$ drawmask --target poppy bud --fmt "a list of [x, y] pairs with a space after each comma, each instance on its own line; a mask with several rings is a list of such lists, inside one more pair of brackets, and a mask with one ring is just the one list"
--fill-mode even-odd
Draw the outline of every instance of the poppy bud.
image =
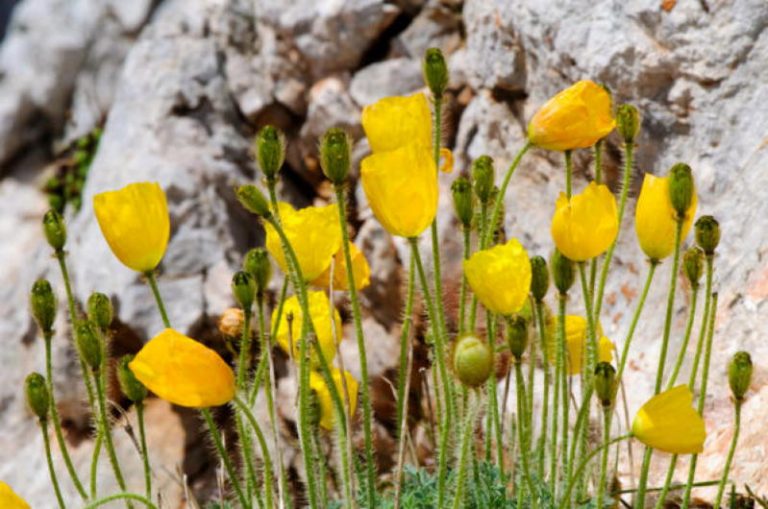
[[700, 279], [703, 271], [704, 253], [702, 249], [697, 246], [693, 246], [686, 251], [683, 256], [683, 266], [686, 277], [693, 288], [698, 288]]
[[461, 338], [455, 343], [453, 362], [454, 371], [461, 382], [468, 387], [478, 387], [486, 382], [490, 375], [493, 367], [491, 353], [487, 344], [474, 336], [469, 335]]
[[679, 219], [685, 218], [686, 214], [690, 207], [694, 199], [695, 187], [692, 171], [689, 165], [682, 163], [676, 163], [669, 171], [669, 197], [673, 208], [676, 212]]
[[547, 293], [549, 285], [549, 273], [546, 261], [542, 256], [535, 256], [530, 260], [532, 277], [531, 282], [531, 293], [536, 301], [542, 301]]
[[480, 202], [487, 205], [491, 201], [495, 180], [495, 173], [493, 163], [493, 159], [489, 156], [483, 155], [473, 161], [472, 166], [472, 180], [474, 184], [475, 193]]
[[245, 257], [243, 263], [243, 269], [253, 277], [256, 284], [257, 296], [262, 295], [267, 290], [272, 273], [272, 267], [269, 259], [267, 250], [261, 247], [249, 250]]
[[438, 48], [430, 48], [426, 50], [423, 63], [423, 70], [424, 80], [432, 93], [436, 97], [442, 97], [449, 80], [448, 70], [446, 62], [441, 50]]
[[75, 339], [78, 350], [82, 359], [93, 371], [99, 370], [103, 356], [102, 345], [98, 336], [90, 323], [85, 321], [78, 324], [75, 331]]
[[750, 384], [753, 370], [753, 366], [750, 354], [744, 351], [740, 351], [733, 355], [728, 367], [728, 379], [731, 390], [734, 397], [737, 401], [743, 400], [744, 396], [748, 389]]
[[636, 107], [630, 104], [623, 104], [618, 107], [616, 119], [617, 125], [617, 130], [627, 144], [632, 144], [636, 138], [640, 130], [641, 120], [639, 113]]
[[56, 251], [60, 250], [65, 246], [67, 235], [66, 226], [62, 217], [56, 210], [51, 209], [46, 212], [43, 218], [43, 228], [45, 236], [50, 246]]
[[705, 254], [709, 256], [713, 255], [720, 241], [720, 237], [721, 233], [718, 221], [711, 215], [699, 217], [695, 224], [695, 236], [698, 246], [702, 248]]
[[57, 307], [57, 303], [56, 298], [48, 281], [44, 279], [40, 279], [34, 283], [30, 293], [30, 307], [33, 316], [43, 333], [51, 333], [55, 319]]
[[88, 315], [89, 320], [103, 332], [106, 332], [109, 328], [113, 319], [113, 309], [111, 301], [104, 293], [94, 292], [89, 298], [87, 303]]
[[42, 421], [46, 420], [49, 409], [50, 397], [47, 387], [45, 378], [40, 374], [35, 372], [27, 376], [25, 380], [25, 394], [28, 405], [35, 415]]
[[256, 186], [248, 184], [240, 186], [236, 189], [236, 195], [241, 204], [250, 212], [262, 217], [267, 218], [271, 217], [271, 214], [268, 201], [264, 195]]
[[320, 161], [321, 167], [325, 175], [333, 184], [338, 185], [344, 182], [349, 172], [351, 156], [350, 157], [351, 146], [350, 137], [343, 129], [337, 128], [331, 128], [323, 135], [320, 145]]
[[604, 408], [612, 408], [615, 398], [617, 385], [616, 380], [616, 369], [608, 362], [600, 362], [595, 366], [594, 377], [594, 389], [596, 396]]
[[517, 361], [520, 361], [524, 353], [528, 343], [528, 334], [527, 321], [520, 315], [515, 315], [507, 318], [507, 340], [510, 350], [510, 351]]
[[565, 295], [574, 283], [575, 278], [573, 262], [556, 249], [555, 250], [550, 260], [550, 264], [554, 283], [561, 295]]
[[259, 167], [266, 177], [269, 182], [274, 182], [280, 169], [284, 163], [285, 155], [285, 139], [284, 135], [280, 130], [273, 126], [267, 125], [260, 130], [256, 137], [254, 145], [254, 150]]
[[234, 308], [227, 308], [222, 314], [218, 322], [218, 329], [223, 335], [231, 337], [239, 337], [242, 333], [244, 322], [244, 314], [242, 309], [232, 307]]
[[460, 175], [452, 184], [451, 190], [455, 212], [459, 220], [464, 228], [470, 228], [473, 215], [473, 204], [472, 185], [468, 178]]
[[256, 283], [253, 277], [248, 272], [242, 271], [237, 271], [232, 278], [231, 288], [234, 296], [238, 304], [246, 311], [250, 311], [253, 303], [256, 292]]
[[129, 400], [135, 403], [141, 403], [147, 396], [148, 392], [145, 386], [138, 380], [128, 366], [135, 356], [129, 354], [120, 358], [117, 367], [117, 377], [121, 390]]

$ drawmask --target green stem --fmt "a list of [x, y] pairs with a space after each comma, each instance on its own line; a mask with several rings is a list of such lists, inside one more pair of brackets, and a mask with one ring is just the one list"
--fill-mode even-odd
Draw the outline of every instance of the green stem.
[[[285, 277], [283, 283], [277, 305], [277, 310], [271, 328], [271, 333], [266, 333], [267, 329], [264, 324], [265, 320], [264, 316], [263, 301], [262, 302], [261, 314], [259, 319], [260, 329], [260, 344], [264, 344], [264, 337], [272, 338], [276, 336], [282, 317], [284, 305], [286, 299], [289, 277]], [[249, 404], [253, 405], [257, 394], [260, 388], [263, 376], [261, 372], [266, 372], [268, 360], [271, 362], [271, 355], [267, 358], [262, 356], [259, 361], [253, 383], [249, 390], [248, 399]], [[274, 369], [273, 371], [273, 383], [274, 381]]]
[[[505, 466], [502, 433], [499, 415], [499, 411], [497, 393], [497, 380], [495, 370], [491, 370], [491, 375], [487, 382], [488, 396], [490, 409], [491, 423], [491, 427], [494, 437], [496, 449], [496, 462], [499, 468], [501, 478], [505, 478]], [[496, 320], [495, 315], [488, 310], [486, 314], [486, 319], [488, 330], [488, 336], [487, 340], [491, 357], [491, 365], [496, 367]], [[523, 408], [525, 408], [525, 399], [523, 399]]]
[[103, 441], [100, 432], [97, 431], [92, 457], [90, 469], [90, 488], [91, 498], [95, 498], [97, 493], [97, 484], [98, 462], [99, 459]]
[[[528, 365], [528, 375], [526, 397], [526, 417], [527, 415], [526, 426], [527, 432], [529, 439], [533, 429], [533, 408], [535, 385], [535, 367], [538, 355], [538, 346], [536, 341], [532, 341], [530, 344], [529, 360]], [[534, 313], [535, 313], [535, 306], [531, 306]], [[506, 404], [506, 393], [505, 395], [504, 404]], [[506, 380], [510, 380], [508, 376]], [[502, 422], [504, 417], [502, 414]]]
[[272, 462], [268, 447], [262, 431], [251, 411], [247, 404], [238, 397], [235, 397], [234, 401], [250, 424], [258, 440], [262, 453], [264, 464], [264, 487], [266, 494], [266, 506], [270, 508], [274, 507], [273, 496], [273, 478], [272, 474], [273, 470]]
[[[241, 416], [236, 410], [235, 415], [236, 426], [240, 441], [240, 445], [241, 459], [246, 471], [246, 492], [250, 498], [256, 490], [256, 477], [251, 438], [245, 427]], [[243, 314], [244, 318], [241, 336], [240, 348], [236, 374], [236, 386], [238, 390], [245, 390], [245, 385], [246, 373], [248, 373], [251, 347], [251, 322], [252, 312], [250, 308], [243, 308]]]
[[598, 346], [596, 334], [596, 321], [599, 318], [593, 315], [592, 300], [589, 290], [584, 261], [578, 264], [584, 302], [586, 310], [589, 343], [588, 344], [586, 360], [587, 372], [588, 375], [584, 382], [591, 386], [591, 380], [598, 358]]
[[[488, 203], [486, 202], [481, 203], [480, 218], [480, 223], [478, 227], [478, 235], [480, 239], [480, 249], [484, 249], [486, 240], [486, 231], [488, 227]], [[478, 300], [477, 296], [473, 292], [471, 302], [469, 324], [469, 330], [474, 332], [475, 328], [477, 315]]]
[[673, 478], [678, 456], [677, 454], [673, 454], [670, 460], [670, 464], [668, 468], [666, 476], [659, 496], [655, 505], [655, 509], [662, 509], [665, 505], [666, 498], [669, 491], [670, 485]]
[[604, 139], [600, 139], [595, 143], [594, 148], [594, 160], [595, 166], [594, 179], [597, 184], [600, 184], [602, 180], [602, 156], [604, 141]]
[[142, 496], [131, 493], [119, 493], [102, 498], [87, 505], [84, 509], [95, 509], [111, 502], [118, 500], [131, 500], [139, 502], [145, 505], [149, 509], [159, 509], [151, 501]]
[[572, 153], [571, 149], [564, 152], [565, 159], [566, 173], [566, 195], [569, 200], [572, 196], [572, 176], [573, 172]]
[[454, 496], [453, 509], [459, 509], [463, 506], [464, 498], [464, 489], [466, 473], [467, 458], [469, 454], [471, 439], [474, 431], [475, 411], [476, 404], [469, 403], [465, 413], [465, 418], [462, 430], [460, 434], [461, 438], [461, 446], [456, 479], [456, 489]]
[[[561, 380], [565, 366], [564, 354], [564, 303], [559, 306], [555, 341], [556, 354], [555, 365], [554, 393], [552, 407], [553, 411], [550, 456], [550, 491], [554, 497], [556, 492], [558, 476], [558, 465], [557, 461], [558, 453], [560, 393], [562, 385]], [[558, 302], [565, 301], [565, 296], [559, 295]], [[563, 397], [567, 397], [564, 393]]]
[[146, 498], [151, 500], [152, 496], [151, 477], [151, 472], [149, 460], [149, 455], [146, 440], [144, 417], [144, 406], [143, 402], [137, 402], [136, 405], [137, 419], [138, 423], [140, 444], [144, 470]]
[[[109, 422], [109, 415], [107, 411], [106, 402], [105, 389], [100, 381], [101, 379], [97, 373], [94, 373], [94, 379], [96, 380], [97, 398], [100, 412], [100, 425], [105, 447], [107, 451], [110, 462], [120, 489], [126, 491], [126, 485], [119, 463], [112, 438]], [[131, 507], [130, 502], [127, 507]]]
[[[712, 481], [704, 481], [693, 483], [693, 487], [707, 487], [714, 486], [718, 485], [719, 481], [716, 480]], [[670, 486], [669, 491], [675, 491], [684, 489], [687, 486], [684, 484], [679, 484]], [[618, 495], [634, 493], [638, 490], [635, 489], [626, 489], [615, 492]], [[655, 487], [653, 488], [648, 488], [646, 491], [647, 493], [663, 491], [663, 487]]]
[[163, 323], [166, 328], [170, 328], [171, 327], [169, 319], [164, 305], [163, 300], [158, 287], [156, 277], [153, 271], [147, 271], [145, 275], [154, 297], [157, 304], [158, 309], [161, 315]]
[[569, 429], [569, 422], [570, 412], [568, 382], [569, 372], [566, 361], [565, 344], [565, 322], [567, 295], [560, 293], [558, 303], [558, 328], [560, 332], [560, 345], [563, 364], [561, 372], [561, 392], [563, 409], [562, 413], [561, 466], [563, 472], [569, 472], [568, 457]]
[[706, 275], [705, 298], [704, 310], [702, 315], [698, 340], [688, 384], [692, 391], [694, 390], [701, 356], [703, 350], [706, 337], [709, 320], [709, 314], [711, 311], [711, 303], [713, 276], [713, 256], [706, 256]]
[[[467, 280], [462, 269], [461, 286], [460, 285], [459, 307], [459, 335], [463, 334], [466, 330], [466, 312]], [[469, 258], [471, 249], [471, 228], [467, 227], [462, 227], [463, 239], [463, 252], [462, 259], [466, 260]]]
[[44, 442], [47, 463], [50, 477], [60, 509], [65, 509], [66, 507], [60, 489], [51, 453], [50, 439], [49, 439], [47, 431], [47, 419], [40, 419], [40, 427]]
[[719, 508], [728, 478], [732, 462], [736, 448], [740, 432], [742, 399], [737, 399], [734, 404], [734, 432], [723, 471], [723, 475], [720, 481], [717, 494], [714, 505], [715, 508]]
[[229, 455], [224, 446], [221, 435], [214, 421], [214, 420], [209, 408], [201, 408], [200, 412], [206, 422], [208, 428], [218, 453], [223, 463], [231, 484], [236, 493], [241, 505], [244, 509], [251, 507], [250, 501], [246, 498], [239, 481], [237, 475]]
[[53, 331], [44, 331], [46, 366], [46, 383], [50, 397], [50, 412], [56, 438], [67, 470], [78, 492], [83, 500], [87, 500], [87, 494], [73, 465], [61, 427], [59, 414], [55, 397], [53, 382], [52, 365], [52, 341]]
[[529, 461], [529, 454], [530, 452], [529, 445], [526, 439], [525, 430], [526, 417], [525, 402], [525, 388], [520, 359], [515, 359], [515, 371], [517, 395], [518, 431], [518, 437], [520, 456], [523, 473], [523, 477], [529, 491], [533, 509], [538, 508], [538, 500], [530, 474]]
[[654, 277], [655, 272], [659, 262], [655, 260], [650, 260], [648, 273], [637, 306], [633, 315], [627, 335], [624, 340], [622, 352], [616, 377], [617, 381], [621, 382], [623, 372], [625, 368], [631, 343], [638, 323]]
[[490, 219], [489, 225], [484, 234], [481, 245], [486, 247], [498, 222], [507, 188], [511, 178], [525, 154], [531, 147], [530, 142], [526, 142], [526, 144], [520, 149], [507, 171], [505, 175], [497, 197], [494, 204]]
[[602, 509], [604, 506], [603, 502], [607, 475], [608, 454], [610, 449], [608, 445], [610, 441], [610, 431], [611, 421], [610, 416], [613, 409], [609, 407], [603, 407], [603, 442], [601, 456], [599, 479], [597, 487], [597, 508]]
[[237, 366], [236, 383], [238, 390], [244, 390], [246, 375], [250, 367], [251, 335], [251, 326], [252, 310], [243, 308], [243, 314], [244, 318], [240, 345], [239, 358]]
[[536, 316], [540, 341], [544, 364], [544, 384], [542, 408], [542, 417], [540, 445], [538, 452], [538, 461], [537, 474], [539, 479], [544, 479], [545, 451], [547, 443], [549, 400], [550, 393], [551, 375], [551, 369], [549, 355], [546, 342], [546, 331], [544, 323], [544, 309], [542, 301], [537, 300], [534, 305]]
[[696, 312], [699, 289], [698, 284], [693, 287], [692, 297], [690, 307], [690, 313], [687, 322], [683, 342], [680, 348], [675, 365], [666, 386], [667, 390], [672, 388], [675, 384], [685, 356], [689, 344], [694, 321]]

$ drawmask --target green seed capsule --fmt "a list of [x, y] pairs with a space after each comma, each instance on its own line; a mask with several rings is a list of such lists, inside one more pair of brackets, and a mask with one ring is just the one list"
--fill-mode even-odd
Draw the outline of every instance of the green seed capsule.
[[268, 201], [264, 195], [256, 186], [248, 184], [249, 185], [242, 185], [236, 189], [236, 196], [240, 203], [250, 212], [264, 218], [269, 218], [271, 214]]
[[35, 282], [30, 293], [30, 306], [32, 314], [35, 320], [43, 333], [50, 333], [52, 332], [57, 310], [57, 301], [49, 282], [43, 278]]
[[349, 135], [343, 129], [337, 128], [330, 128], [324, 135], [321, 140], [320, 147], [320, 161], [321, 167], [325, 175], [333, 184], [338, 185], [343, 183], [347, 177], [351, 164], [351, 143]]
[[487, 381], [493, 369], [491, 353], [487, 344], [476, 337], [470, 335], [458, 339], [455, 345], [453, 355], [453, 365], [454, 371], [459, 380], [465, 385], [469, 387], [479, 387]]
[[25, 395], [29, 407], [38, 418], [42, 421], [46, 419], [49, 410], [50, 400], [50, 396], [47, 387], [45, 378], [40, 373], [32, 373], [25, 378]]
[[89, 320], [104, 333], [107, 332], [113, 320], [113, 316], [114, 310], [110, 299], [104, 293], [95, 292], [89, 297], [87, 305]]
[[67, 239], [67, 235], [66, 226], [62, 217], [56, 210], [51, 209], [44, 214], [43, 221], [43, 228], [45, 236], [50, 246], [57, 251], [63, 249]]

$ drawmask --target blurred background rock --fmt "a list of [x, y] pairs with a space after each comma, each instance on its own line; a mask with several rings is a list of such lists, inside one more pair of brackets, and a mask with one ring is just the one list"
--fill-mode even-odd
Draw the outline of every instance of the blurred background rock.
[[[36, 277], [50, 277], [64, 301], [61, 282], [41, 233], [40, 220], [49, 203], [48, 189], [58, 207], [67, 202], [70, 263], [79, 300], [98, 290], [111, 296], [116, 306], [116, 352], [134, 351], [162, 327], [146, 286], [112, 257], [92, 215], [91, 196], [136, 180], [158, 180], [168, 193], [173, 232], [159, 281], [174, 324], [181, 332], [216, 342], [216, 320], [233, 303], [228, 285], [244, 251], [262, 241], [258, 224], [235, 203], [232, 185], [257, 177], [248, 147], [256, 129], [269, 122], [286, 131], [290, 145], [281, 183], [282, 196], [300, 206], [330, 197], [317, 162], [317, 137], [330, 126], [343, 126], [356, 138], [356, 162], [368, 151], [358, 117], [363, 106], [382, 97], [421, 89], [420, 59], [426, 47], [439, 46], [449, 59], [451, 70], [444, 143], [456, 152], [454, 175], [441, 175], [443, 190], [439, 220], [443, 233], [455, 228], [447, 193], [450, 181], [478, 155], [493, 155], [500, 174], [524, 141], [527, 119], [546, 98], [578, 79], [593, 79], [610, 87], [616, 102], [633, 102], [643, 115], [633, 182], [634, 197], [644, 172], [663, 173], [673, 162], [686, 161], [693, 167], [700, 198], [699, 214], [710, 213], [719, 218], [724, 235], [716, 265], [720, 301], [706, 420], [710, 436], [697, 474], [700, 479], [718, 478], [731, 434], [731, 405], [725, 377], [726, 361], [735, 350], [750, 350], [757, 368], [743, 414], [745, 423], [732, 478], [768, 495], [768, 443], [763, 426], [768, 418], [768, 346], [764, 316], [768, 304], [768, 4], [763, 0], [507, 0], [6, 0], [0, 3], [0, 360], [0, 475], [37, 508], [53, 506], [41, 439], [23, 402], [21, 383], [27, 372], [43, 369], [43, 347], [28, 312], [27, 293]], [[372, 285], [363, 293], [378, 419], [377, 444], [390, 449], [391, 390], [384, 378], [396, 367], [401, 271], [407, 252], [375, 223], [359, 187], [353, 194], [353, 232], [372, 265]], [[193, 415], [154, 399], [147, 414], [152, 463], [168, 507], [182, 507], [184, 481], [201, 500], [216, 496], [215, 466]], [[551, 246], [548, 225], [557, 193], [565, 187], [562, 156], [534, 149], [518, 170], [506, 199], [506, 228], [534, 254], [548, 255]], [[55, 387], [77, 466], [85, 473], [93, 445], [62, 308], [55, 350]], [[601, 324], [609, 337], [621, 342], [639, 292], [644, 262], [627, 217], [609, 285]], [[662, 265], [633, 348], [626, 381], [631, 412], [649, 395], [659, 344], [669, 263]], [[132, 485], [143, 486], [139, 460], [126, 433], [118, 432], [118, 446]], [[449, 289], [457, 286], [460, 254], [458, 235], [447, 233], [443, 245]], [[616, 189], [620, 156], [618, 136], [607, 141], [606, 171], [608, 183]], [[672, 353], [682, 337], [688, 296], [682, 288], [675, 309]], [[592, 174], [590, 152], [576, 153], [576, 189]], [[345, 364], [355, 370], [356, 349], [352, 340], [344, 344]], [[100, 480], [103, 492], [113, 482], [104, 460]], [[280, 389], [290, 403], [293, 380], [283, 377]], [[287, 427], [294, 410], [280, 409]], [[64, 482], [67, 499], [77, 500], [68, 482]], [[655, 474], [658, 478], [666, 467], [660, 460]]]

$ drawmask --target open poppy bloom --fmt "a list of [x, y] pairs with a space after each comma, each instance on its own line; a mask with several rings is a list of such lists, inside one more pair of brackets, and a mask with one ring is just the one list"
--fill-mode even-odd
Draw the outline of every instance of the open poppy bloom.
[[4, 509], [30, 509], [30, 506], [19, 496], [15, 493], [9, 485], [4, 482], [0, 481], [0, 506]]
[[[311, 321], [314, 327], [316, 340], [326, 361], [330, 364], [336, 355], [336, 344], [342, 340], [342, 325], [340, 315], [323, 291], [309, 291], [308, 296], [308, 304]], [[285, 300], [283, 308], [283, 315], [277, 330], [276, 339], [281, 349], [290, 355], [295, 362], [300, 362], [300, 347], [301, 333], [304, 319], [299, 300], [295, 295]], [[320, 361], [315, 350], [311, 347], [310, 352], [311, 365], [315, 366], [319, 365]], [[272, 316], [273, 324], [277, 319], [277, 309], [274, 309]]]
[[582, 193], [574, 195], [569, 200], [563, 192], [557, 200], [554, 214], [551, 225], [551, 234], [557, 248], [564, 256], [576, 262], [586, 261], [599, 255], [606, 251], [614, 241], [618, 233], [618, 212], [615, 198], [607, 186], [591, 182]]
[[632, 435], [648, 446], [665, 452], [677, 454], [697, 454], [703, 452], [703, 446], [706, 436], [704, 421], [692, 406], [693, 395], [687, 385], [680, 385], [655, 396], [645, 403], [637, 413], [632, 424]]
[[464, 272], [469, 286], [486, 309], [502, 315], [510, 315], [521, 310], [528, 297], [531, 279], [531, 268], [528, 254], [517, 239], [512, 239], [507, 242], [475, 253], [468, 259], [463, 262]]
[[[310, 387], [315, 393], [319, 407], [319, 424], [323, 429], [332, 430], [335, 422], [335, 415], [334, 406], [331, 393], [322, 375], [318, 372], [312, 371], [310, 374]], [[348, 371], [344, 371], [343, 374], [349, 396], [349, 416], [354, 415], [356, 408], [358, 393], [358, 382]], [[331, 372], [334, 383], [343, 403], [345, 399], [344, 387], [342, 383], [342, 372], [334, 367]]]
[[[361, 290], [370, 284], [370, 267], [364, 255], [353, 242], [349, 242], [350, 255], [355, 285], [357, 290]], [[346, 269], [346, 263], [343, 249], [339, 249], [333, 259], [333, 290], [349, 290], [349, 286]], [[330, 285], [331, 267], [329, 266], [322, 274], [312, 281], [312, 285], [322, 288], [328, 288]]]

